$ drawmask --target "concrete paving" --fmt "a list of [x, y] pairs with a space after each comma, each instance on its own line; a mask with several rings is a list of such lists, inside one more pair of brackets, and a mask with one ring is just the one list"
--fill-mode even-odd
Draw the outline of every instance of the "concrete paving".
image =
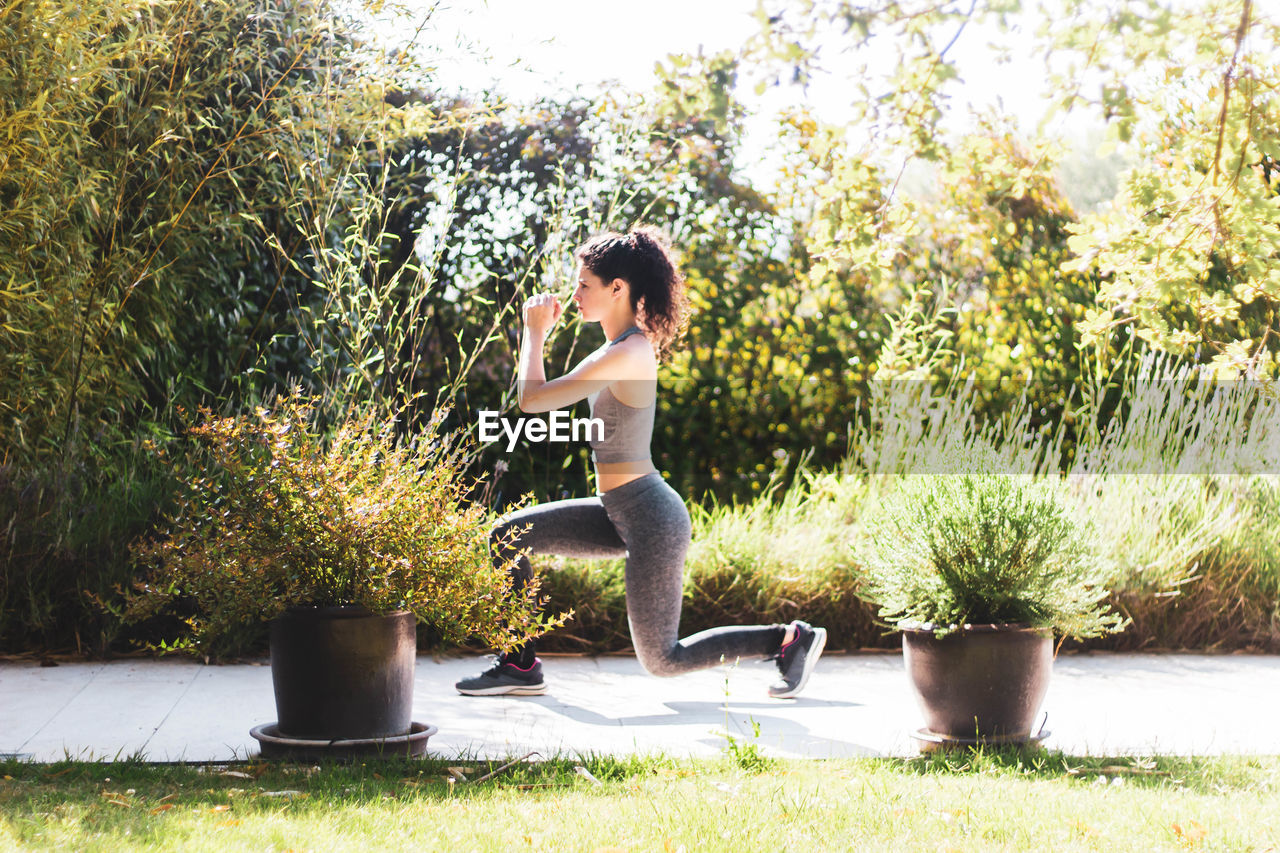
[[[427, 746], [429, 754], [449, 758], [505, 758], [536, 752], [541, 756], [658, 754], [711, 757], [725, 750], [727, 734], [776, 756], [817, 758], [916, 754], [917, 744], [910, 734], [923, 724], [908, 685], [899, 653], [825, 654], [801, 698], [773, 701], [764, 692], [774, 673], [773, 664], [745, 663], [662, 680], [646, 675], [633, 657], [544, 657], [549, 693], [538, 697], [462, 697], [453, 690], [454, 681], [485, 668], [485, 658], [418, 658], [413, 719], [439, 727]], [[70, 663], [50, 668], [27, 662], [0, 663], [0, 752], [47, 762], [69, 757], [92, 761], [137, 755], [153, 761], [226, 761], [257, 754], [249, 729], [275, 719], [269, 667], [264, 663], [207, 666], [183, 660], [132, 660]], [[1044, 707], [1048, 746], [1073, 754], [1280, 754], [1280, 734], [1270, 717], [1280, 701], [1280, 656], [1094, 653], [1059, 656]]]

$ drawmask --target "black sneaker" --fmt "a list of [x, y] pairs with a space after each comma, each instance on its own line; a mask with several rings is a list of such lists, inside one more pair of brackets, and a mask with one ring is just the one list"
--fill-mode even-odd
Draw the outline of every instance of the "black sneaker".
[[546, 692], [546, 684], [543, 678], [540, 660], [535, 658], [533, 665], [526, 669], [504, 660], [500, 655], [489, 669], [478, 675], [458, 681], [455, 686], [459, 693], [473, 696], [496, 695], [538, 695]]
[[780, 672], [780, 679], [768, 688], [769, 696], [776, 698], [788, 698], [796, 696], [802, 690], [825, 646], [826, 638], [826, 628], [812, 628], [808, 623], [798, 620], [794, 623], [796, 630], [794, 639], [780, 649], [774, 657]]

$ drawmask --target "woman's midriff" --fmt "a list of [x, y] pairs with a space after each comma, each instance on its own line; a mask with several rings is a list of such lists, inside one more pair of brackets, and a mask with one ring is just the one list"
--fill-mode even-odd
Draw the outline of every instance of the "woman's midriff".
[[597, 493], [603, 493], [623, 485], [657, 470], [650, 459], [639, 462], [595, 463]]

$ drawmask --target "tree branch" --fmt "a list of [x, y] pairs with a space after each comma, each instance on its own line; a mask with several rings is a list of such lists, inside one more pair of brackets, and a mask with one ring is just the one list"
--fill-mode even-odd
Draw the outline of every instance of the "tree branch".
[[1244, 0], [1241, 19], [1236, 32], [1233, 54], [1230, 62], [1223, 75], [1223, 94], [1218, 123], [1218, 133], [1216, 142], [1213, 166], [1213, 177], [1215, 185], [1219, 172], [1219, 162], [1224, 141], [1226, 120], [1231, 89], [1231, 84], [1244, 38], [1248, 31], [1251, 15], [1252, 0]]

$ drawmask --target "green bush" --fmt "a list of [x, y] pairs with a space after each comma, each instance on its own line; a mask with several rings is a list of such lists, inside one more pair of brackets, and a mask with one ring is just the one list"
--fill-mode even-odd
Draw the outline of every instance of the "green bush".
[[120, 451], [125, 477], [87, 460], [63, 466], [50, 466], [35, 473], [0, 465], [0, 588], [0, 650], [72, 649], [81, 654], [105, 655], [128, 634], [115, 617], [98, 605], [99, 598], [133, 574], [125, 543], [139, 535], [151, 521], [156, 507], [169, 501], [172, 490], [170, 478], [138, 444]]
[[355, 63], [340, 67], [351, 45], [329, 0], [271, 0], [265, 4], [226, 0], [187, 4], [97, 0], [71, 6], [49, 0], [24, 0], [8, 5], [0, 19], [0, 69], [0, 278], [6, 322], [0, 325], [0, 369], [9, 391], [0, 397], [0, 441], [10, 461], [24, 465], [64, 456], [78, 429], [89, 431], [76, 446], [86, 448], [100, 423], [115, 424], [129, 439], [140, 418], [158, 419], [172, 401], [193, 403], [234, 391], [244, 377], [269, 385], [306, 371], [297, 348], [269, 345], [280, 328], [295, 326], [289, 314], [315, 299], [308, 276], [292, 269], [271, 246], [298, 246], [297, 223], [317, 201], [299, 174], [333, 175], [345, 152], [310, 134], [359, 124], [375, 103], [354, 80]]
[[1021, 623], [1077, 638], [1093, 637], [1123, 628], [1123, 620], [1104, 605], [1111, 568], [1099, 555], [1086, 526], [1079, 526], [1052, 482], [979, 468], [965, 473], [911, 476], [879, 505], [866, 527], [867, 542], [862, 553], [866, 576], [866, 594], [880, 605], [882, 617], [898, 624], [925, 624], [941, 634], [967, 624]]
[[173, 487], [140, 446], [142, 436], [164, 439], [176, 404], [210, 403], [232, 410], [294, 380], [323, 388], [327, 367], [342, 357], [341, 347], [308, 335], [307, 317], [325, 314], [326, 296], [314, 258], [341, 241], [361, 187], [344, 179], [349, 161], [365, 156], [367, 128], [386, 119], [379, 67], [361, 52], [351, 25], [328, 0], [223, 0], [174, 4], [119, 0], [95, 0], [70, 6], [50, 0], [18, 0], [0, 10], [0, 460], [6, 467], [0, 502], [14, 508], [6, 523], [7, 547], [0, 554], [0, 644], [19, 649], [34, 645], [105, 649], [120, 626], [89, 603], [131, 578], [126, 544], [146, 530]]
[[449, 642], [460, 643], [473, 633], [505, 650], [563, 620], [532, 615], [538, 599], [536, 582], [513, 597], [508, 565], [494, 566], [489, 557], [481, 507], [464, 502], [469, 487], [461, 475], [463, 455], [451, 436], [439, 434], [440, 412], [411, 444], [395, 440], [395, 423], [375, 424], [372, 414], [339, 423], [328, 440], [318, 433], [314, 403], [293, 396], [244, 416], [214, 419], [209, 412], [188, 432], [200, 445], [191, 458], [177, 461], [184, 475], [177, 505], [161, 527], [160, 538], [137, 544], [136, 553], [146, 578], [129, 597], [125, 618], [132, 622], [177, 608], [190, 631], [161, 648], [183, 648], [207, 653], [244, 625], [276, 617], [289, 607], [359, 605], [377, 613], [408, 609]]

